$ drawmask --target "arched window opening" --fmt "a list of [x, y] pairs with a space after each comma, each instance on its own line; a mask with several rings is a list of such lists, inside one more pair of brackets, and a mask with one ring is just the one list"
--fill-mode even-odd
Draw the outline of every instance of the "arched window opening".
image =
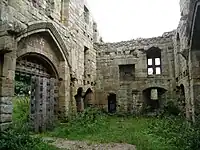
[[152, 75], [156, 74], [157, 75], [161, 74], [161, 50], [159, 48], [153, 47], [147, 51], [147, 69], [148, 75]]
[[146, 107], [150, 112], [158, 109], [161, 108], [163, 97], [163, 96], [166, 91], [165, 89], [157, 87], [153, 88], [149, 88], [143, 91], [143, 94], [144, 102], [146, 106]]

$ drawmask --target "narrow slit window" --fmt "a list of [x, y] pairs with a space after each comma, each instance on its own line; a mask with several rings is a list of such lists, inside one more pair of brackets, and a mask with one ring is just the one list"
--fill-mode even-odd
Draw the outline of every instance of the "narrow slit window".
[[89, 11], [87, 7], [85, 5], [84, 8], [84, 17], [85, 23], [89, 24]]

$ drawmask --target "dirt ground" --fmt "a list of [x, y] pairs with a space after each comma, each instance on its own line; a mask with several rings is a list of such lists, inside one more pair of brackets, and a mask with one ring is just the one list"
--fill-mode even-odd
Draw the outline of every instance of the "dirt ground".
[[133, 145], [122, 143], [116, 143], [100, 144], [90, 142], [82, 141], [73, 141], [65, 139], [57, 138], [44, 138], [44, 140], [59, 148], [61, 148], [63, 150], [136, 150], [136, 147]]

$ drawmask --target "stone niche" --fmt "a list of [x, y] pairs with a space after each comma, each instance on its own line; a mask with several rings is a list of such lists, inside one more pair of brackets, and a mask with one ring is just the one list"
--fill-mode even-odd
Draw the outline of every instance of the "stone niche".
[[135, 65], [133, 64], [130, 64], [126, 65], [119, 65], [119, 71], [120, 81], [131, 81], [135, 80]]
[[166, 90], [162, 88], [156, 87], [152, 87], [154, 88], [149, 88], [144, 90], [143, 93], [143, 97], [145, 108], [149, 110], [147, 111], [154, 111], [159, 109], [163, 107], [162, 106], [165, 101], [165, 96]]

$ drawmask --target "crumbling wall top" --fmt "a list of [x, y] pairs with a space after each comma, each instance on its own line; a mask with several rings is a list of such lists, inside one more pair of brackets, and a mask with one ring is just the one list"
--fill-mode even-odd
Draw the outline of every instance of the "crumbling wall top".
[[140, 38], [127, 41], [124, 41], [112, 43], [95, 43], [95, 47], [99, 47], [101, 50], [105, 49], [103, 50], [113, 49], [113, 47], [115, 48], [126, 47], [126, 48], [146, 46], [147, 47], [156, 46], [156, 44], [159, 44], [172, 43], [172, 40], [173, 38], [176, 34], [176, 30], [174, 30], [169, 32], [165, 32], [161, 35], [163, 36], [154, 37], [150, 38]]

